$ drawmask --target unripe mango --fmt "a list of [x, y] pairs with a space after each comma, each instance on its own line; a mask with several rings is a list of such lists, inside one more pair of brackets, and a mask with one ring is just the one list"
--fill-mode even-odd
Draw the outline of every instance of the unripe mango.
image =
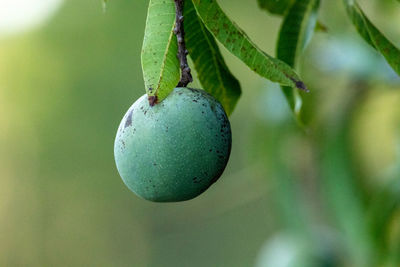
[[167, 202], [182, 201], [194, 198], [203, 192], [221, 176], [229, 159], [232, 141], [230, 124], [226, 114], [221, 104], [209, 94], [203, 90], [184, 88], [175, 88], [171, 94], [160, 103], [150, 107], [146, 94], [138, 99], [129, 109], [122, 120], [117, 133], [114, 146], [114, 152], [117, 168], [126, 186], [139, 196], [150, 201], [161, 202]]

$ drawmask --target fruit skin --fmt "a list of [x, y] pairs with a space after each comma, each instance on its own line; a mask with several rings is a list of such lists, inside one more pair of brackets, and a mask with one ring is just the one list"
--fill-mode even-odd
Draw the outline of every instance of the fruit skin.
[[226, 167], [230, 154], [232, 141], [230, 124], [226, 114], [221, 104], [204, 90], [185, 88], [175, 88], [167, 98], [152, 107], [148, 103], [147, 95], [142, 95], [129, 109], [122, 120], [117, 133], [114, 146], [114, 152], [117, 168], [125, 184], [135, 193], [145, 199], [156, 202], [169, 202], [189, 200], [199, 195], [220, 177]]

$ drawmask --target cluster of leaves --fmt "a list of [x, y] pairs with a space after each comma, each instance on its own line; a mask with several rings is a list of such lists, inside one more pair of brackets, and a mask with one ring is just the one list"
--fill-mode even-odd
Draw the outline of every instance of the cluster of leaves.
[[[317, 20], [320, 0], [258, 0], [259, 7], [272, 14], [284, 16], [277, 43], [277, 58], [273, 57], [262, 51], [223, 11], [216, 0], [186, 0], [184, 6], [186, 41], [188, 51], [198, 75], [199, 80], [203, 87], [218, 99], [224, 106], [228, 114], [232, 112], [241, 94], [240, 84], [228, 69], [217, 45], [217, 41], [259, 75], [280, 84], [290, 106], [296, 117], [299, 118], [301, 107], [301, 97], [298, 89], [307, 91], [306, 87], [296, 72], [297, 64], [304, 49], [318, 25]], [[173, 0], [150, 0], [142, 52], [142, 65], [145, 83], [146, 91], [149, 96], [156, 96], [160, 102], [170, 93], [177, 84], [180, 78], [179, 61], [176, 56], [178, 47], [176, 38], [173, 31], [175, 26], [175, 8]], [[395, 71], [400, 74], [400, 51], [373, 25], [360, 8], [355, 0], [343, 0], [349, 17], [360, 34], [370, 45], [383, 55]]]

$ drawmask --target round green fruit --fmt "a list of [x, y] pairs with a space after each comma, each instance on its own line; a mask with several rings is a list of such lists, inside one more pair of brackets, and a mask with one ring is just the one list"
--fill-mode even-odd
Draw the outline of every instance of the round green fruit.
[[175, 88], [168, 97], [158, 104], [150, 106], [146, 94], [138, 99], [129, 109], [122, 120], [118, 130], [114, 146], [114, 152], [116, 164], [121, 177], [128, 188], [141, 197], [148, 200], [158, 202], [169, 202], [189, 200], [199, 195], [203, 192], [220, 177], [224, 170], [228, 161], [231, 149], [231, 130], [229, 121], [221, 104], [209, 94], [203, 90], [184, 88]]

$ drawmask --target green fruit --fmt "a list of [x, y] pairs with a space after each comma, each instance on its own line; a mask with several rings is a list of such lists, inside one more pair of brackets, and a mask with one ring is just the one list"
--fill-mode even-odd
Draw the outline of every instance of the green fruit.
[[147, 200], [158, 202], [168, 202], [190, 200], [203, 192], [220, 177], [224, 170], [228, 161], [231, 149], [231, 132], [229, 120], [221, 104], [209, 94], [202, 90], [186, 88], [175, 88], [171, 94], [160, 103], [151, 107], [148, 102], [147, 95], [143, 95], [130, 108], [122, 120], [118, 130], [114, 146], [114, 152], [117, 168], [124, 182], [134, 193]]

